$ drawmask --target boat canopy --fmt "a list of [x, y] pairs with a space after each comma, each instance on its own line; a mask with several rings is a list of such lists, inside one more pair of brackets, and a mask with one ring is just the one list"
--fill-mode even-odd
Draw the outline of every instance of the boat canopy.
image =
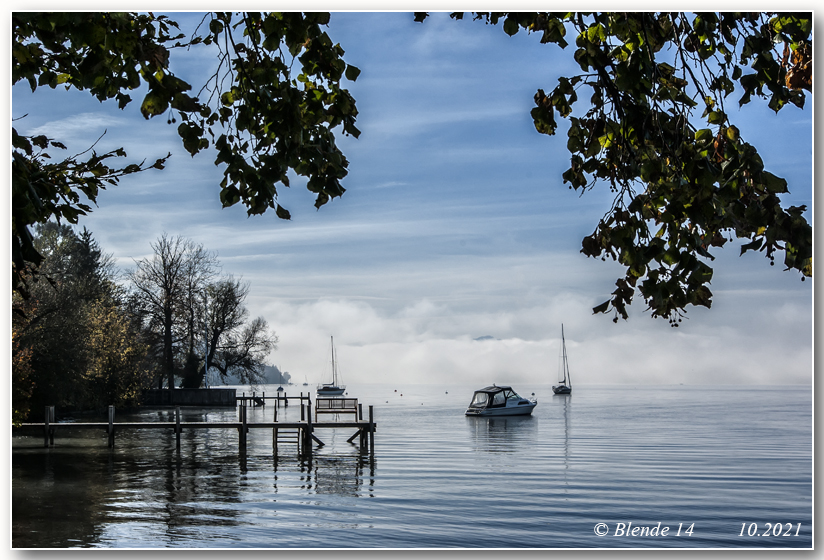
[[470, 405], [472, 407], [482, 407], [486, 406], [491, 407], [506, 406], [507, 401], [514, 401], [516, 402], [527, 401], [508, 386], [501, 386], [493, 385], [474, 392], [473, 399]]

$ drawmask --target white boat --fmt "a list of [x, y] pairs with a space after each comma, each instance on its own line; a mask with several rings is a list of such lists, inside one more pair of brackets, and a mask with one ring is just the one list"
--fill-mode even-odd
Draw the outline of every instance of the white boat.
[[494, 385], [475, 391], [471, 402], [464, 414], [468, 416], [496, 416], [529, 415], [537, 404], [537, 400], [523, 398], [508, 386], [499, 386]]
[[332, 344], [331, 348], [332, 368], [332, 383], [321, 384], [317, 386], [316, 393], [319, 396], [336, 396], [343, 395], [346, 388], [345, 385], [339, 384], [338, 375], [339, 377], [336, 360], [336, 353], [335, 351], [333, 337], [330, 337]]
[[563, 377], [562, 378], [558, 385], [554, 385], [552, 389], [555, 395], [566, 395], [571, 394], [572, 388], [569, 372], [567, 355], [565, 345], [564, 332], [562, 323], [562, 343], [561, 358], [559, 372], [559, 377]]

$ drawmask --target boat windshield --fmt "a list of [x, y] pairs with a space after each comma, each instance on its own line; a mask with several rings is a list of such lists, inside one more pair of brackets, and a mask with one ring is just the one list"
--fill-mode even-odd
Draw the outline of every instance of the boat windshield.
[[512, 400], [517, 401], [524, 400], [519, 395], [510, 389], [506, 391], [505, 395], [507, 400]]
[[488, 397], [487, 393], [480, 392], [476, 392], [470, 405], [471, 406], [483, 406], [487, 405]]

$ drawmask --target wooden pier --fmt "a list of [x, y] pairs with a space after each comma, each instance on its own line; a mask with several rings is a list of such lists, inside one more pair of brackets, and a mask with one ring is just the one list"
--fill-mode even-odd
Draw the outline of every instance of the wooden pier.
[[311, 404], [310, 394], [308, 391], [305, 395], [302, 391], [299, 396], [287, 396], [284, 390], [283, 394], [279, 392], [274, 396], [266, 396], [265, 392], [258, 395], [255, 391], [250, 396], [244, 393], [240, 396], [236, 396], [235, 399], [238, 404], [244, 404], [255, 407], [265, 406], [267, 401], [275, 401], [276, 406], [288, 406], [290, 399], [295, 400], [299, 400], [301, 405], [307, 404]]
[[[247, 422], [247, 411], [253, 397], [239, 397], [238, 420], [233, 422], [181, 422], [180, 417], [180, 407], [175, 407], [175, 420], [166, 422], [115, 422], [115, 406], [108, 406], [108, 422], [89, 422], [55, 423], [55, 406], [46, 406], [44, 423], [23, 423], [19, 428], [42, 429], [44, 436], [44, 447], [53, 446], [57, 428], [102, 430], [107, 435], [108, 447], [114, 448], [116, 432], [124, 429], [145, 430], [173, 430], [176, 436], [176, 449], [180, 451], [182, 430], [213, 429], [238, 430], [238, 447], [240, 452], [245, 452], [250, 431], [266, 429], [272, 430], [272, 442], [275, 454], [280, 443], [296, 443], [298, 456], [311, 456], [313, 451], [313, 443], [323, 447], [323, 441], [316, 436], [315, 431], [325, 429], [356, 429], [355, 433], [346, 441], [352, 443], [357, 437], [361, 453], [368, 453], [374, 459], [374, 434], [376, 430], [372, 404], [368, 408], [368, 418], [364, 421], [362, 405], [357, 405], [357, 417], [351, 421], [333, 421], [321, 422], [313, 421], [311, 400], [307, 397], [289, 397], [301, 398], [301, 421], [289, 422], [278, 421], [277, 406], [271, 422]], [[346, 399], [351, 402], [357, 399]]]

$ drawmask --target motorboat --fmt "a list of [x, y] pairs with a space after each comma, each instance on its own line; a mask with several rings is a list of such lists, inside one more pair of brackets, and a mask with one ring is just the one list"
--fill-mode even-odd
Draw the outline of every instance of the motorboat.
[[537, 404], [537, 398], [527, 399], [518, 395], [510, 386], [498, 386], [494, 384], [479, 390], [475, 391], [471, 402], [464, 415], [469, 416], [499, 416], [522, 415], [530, 415]]
[[559, 368], [559, 377], [562, 378], [558, 385], [551, 386], [555, 395], [570, 395], [572, 390], [571, 379], [569, 373], [568, 361], [564, 338], [563, 323], [562, 325], [562, 347]]
[[346, 387], [340, 384], [338, 379], [339, 375], [337, 364], [333, 336], [331, 338], [332, 379], [332, 383], [321, 384], [317, 386], [316, 393], [319, 396], [339, 396], [344, 394]]

